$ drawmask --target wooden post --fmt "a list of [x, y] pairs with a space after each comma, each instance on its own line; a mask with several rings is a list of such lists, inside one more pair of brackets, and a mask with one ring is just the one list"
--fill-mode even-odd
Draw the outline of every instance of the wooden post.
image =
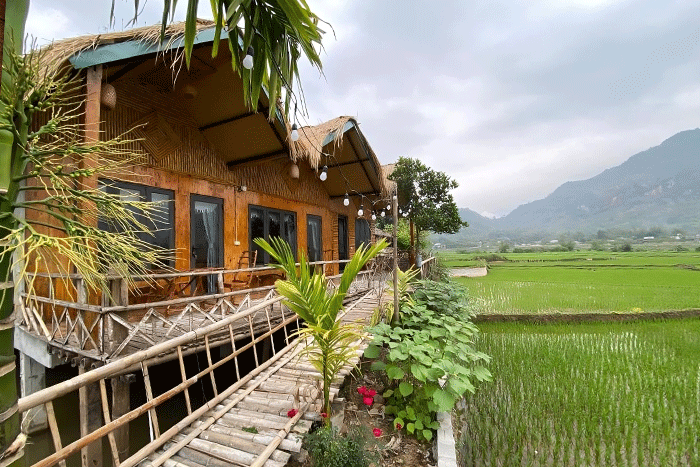
[[[84, 138], [87, 143], [98, 141], [100, 137], [100, 106], [102, 71], [102, 65], [87, 69], [86, 80], [86, 99], [84, 121]], [[81, 436], [86, 436], [102, 425], [102, 411], [100, 390], [98, 384], [94, 383], [79, 389], [80, 422]], [[100, 440], [92, 443], [81, 450], [81, 461], [83, 467], [102, 467], [102, 444]], [[79, 165], [81, 169], [93, 169], [97, 162], [94, 156], [80, 159]], [[83, 186], [97, 187], [97, 176], [81, 177], [79, 181]], [[87, 316], [88, 312], [84, 314], [85, 325], [89, 328], [96, 316]], [[79, 370], [81, 375], [86, 371], [84, 365], [81, 365]], [[84, 297], [86, 302], [90, 301], [89, 297]], [[86, 211], [92, 207], [84, 206]], [[78, 290], [79, 297], [82, 292]], [[99, 340], [102, 336], [96, 336]]]
[[[80, 429], [81, 437], [87, 436], [102, 425], [102, 415], [100, 391], [99, 387], [97, 383], [92, 384], [79, 388], [79, 409]], [[102, 441], [100, 439], [81, 449], [81, 463], [82, 467], [102, 467]], [[79, 374], [84, 374], [86, 370], [84, 365], [80, 365], [79, 370]]]
[[397, 196], [393, 195], [392, 199], [393, 231], [393, 273], [394, 305], [394, 313], [392, 317], [392, 324], [399, 324], [400, 322], [398, 291], [398, 250], [397, 243], [398, 221], [398, 205]]
[[[130, 379], [121, 377], [111, 378], [112, 398], [111, 396], [112, 419], [116, 419], [130, 411]], [[128, 336], [128, 330], [117, 322], [110, 316], [106, 316], [104, 320], [105, 324], [104, 335], [104, 351], [109, 354], [115, 351]], [[116, 306], [123, 306], [128, 305], [128, 290], [126, 282], [122, 279], [113, 279], [111, 283], [111, 305]], [[126, 424], [115, 430], [114, 436], [120, 460], [126, 459], [129, 454], [129, 425]]]

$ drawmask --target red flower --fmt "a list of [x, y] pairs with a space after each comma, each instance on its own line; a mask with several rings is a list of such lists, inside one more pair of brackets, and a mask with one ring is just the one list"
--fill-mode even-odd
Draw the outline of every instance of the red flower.
[[364, 404], [368, 406], [371, 406], [373, 403], [373, 397], [364, 397], [363, 400]]
[[325, 412], [323, 412], [320, 414], [323, 419], [324, 417], [324, 419], [328, 417], [328, 414]]
[[376, 395], [376, 391], [373, 389], [369, 389], [366, 395], [372, 397], [374, 397]]
[[298, 413], [298, 410], [293, 408], [287, 412], [287, 416], [291, 418], [295, 417]]
[[382, 430], [378, 428], [374, 428], [373, 431], [374, 436], [376, 437], [380, 437], [382, 434]]
[[402, 424], [397, 422], [396, 425], [395, 424], [397, 430], [400, 430], [404, 427], [401, 425]]
[[360, 386], [362, 387], [358, 387], [357, 390], [360, 395], [366, 396], [368, 391], [368, 389], [364, 386]]

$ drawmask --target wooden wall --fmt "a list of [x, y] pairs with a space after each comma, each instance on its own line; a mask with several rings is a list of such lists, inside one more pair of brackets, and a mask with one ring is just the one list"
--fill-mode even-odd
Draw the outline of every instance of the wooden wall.
[[[303, 161], [299, 163], [300, 175], [298, 181], [289, 177], [289, 160], [285, 159], [237, 168], [230, 170], [201, 134], [175, 94], [144, 90], [139, 84], [131, 81], [115, 83], [117, 91], [117, 106], [113, 111], [102, 109], [102, 129], [107, 139], [126, 133], [136, 124], [153, 120], [155, 115], [165, 121], [176, 137], [172, 149], [159, 159], [144, 148], [149, 147], [135, 140], [124, 146], [139, 157], [140, 164], [129, 167], [133, 175], [119, 177], [126, 181], [175, 191], [175, 215], [176, 221], [175, 246], [177, 251], [176, 268], [182, 270], [189, 269], [190, 233], [190, 196], [194, 194], [223, 198], [224, 232], [224, 264], [226, 268], [236, 268], [243, 252], [249, 249], [248, 226], [248, 205], [256, 205], [295, 212], [297, 217], [297, 246], [306, 250], [306, 219], [309, 214], [322, 217], [322, 244], [325, 260], [338, 259], [337, 216], [341, 214], [348, 216], [349, 243], [350, 253], [354, 251], [354, 231], [357, 208], [353, 202], [346, 208], [341, 199], [331, 200], [323, 185], [309, 165]], [[236, 189], [243, 182], [247, 187], [247, 192], [240, 192]], [[130, 137], [144, 135], [138, 131]]]

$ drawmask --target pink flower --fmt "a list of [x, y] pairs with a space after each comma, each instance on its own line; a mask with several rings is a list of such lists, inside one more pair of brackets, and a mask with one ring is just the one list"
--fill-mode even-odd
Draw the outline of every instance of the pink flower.
[[328, 414], [325, 412], [323, 412], [320, 414], [323, 419], [324, 417], [324, 419], [328, 417]]
[[366, 396], [368, 391], [366, 387], [364, 386], [360, 386], [362, 387], [358, 387], [357, 390], [360, 395]]
[[287, 416], [291, 418], [295, 417], [298, 413], [298, 410], [293, 408], [287, 412]]
[[397, 430], [400, 430], [404, 427], [401, 425], [402, 424], [397, 422], [396, 425], [395, 424]]
[[363, 400], [364, 404], [368, 406], [370, 406], [372, 405], [374, 400], [373, 397], [364, 397]]
[[382, 430], [378, 428], [374, 428], [373, 431], [374, 436], [376, 437], [380, 437], [382, 434]]
[[366, 395], [372, 397], [374, 397], [376, 395], [376, 391], [373, 389], [369, 389]]

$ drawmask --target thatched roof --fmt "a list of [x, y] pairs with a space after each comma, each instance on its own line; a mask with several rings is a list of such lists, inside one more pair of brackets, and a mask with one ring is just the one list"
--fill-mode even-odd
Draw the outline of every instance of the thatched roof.
[[[131, 41], [138, 41], [150, 45], [160, 43], [161, 23], [156, 25], [134, 28], [128, 30], [81, 36], [56, 41], [39, 49], [44, 66], [50, 69], [57, 69], [65, 65], [72, 56], [87, 50], [92, 50], [102, 45]], [[185, 22], [177, 22], [166, 26], [163, 49], [169, 49], [174, 42], [184, 37], [185, 29]], [[215, 23], [209, 20], [197, 19], [197, 32], [214, 27]]]
[[[328, 165], [330, 177], [332, 169], [336, 171], [343, 180], [347, 179], [347, 174], [352, 171], [353, 166], [365, 172], [374, 172], [376, 179], [369, 181], [373, 188], [377, 189], [380, 196], [384, 196], [388, 193], [385, 179], [382, 175], [380, 163], [376, 155], [360, 130], [357, 121], [351, 116], [341, 116], [315, 126], [306, 126], [299, 129], [300, 138], [295, 144], [298, 157], [307, 161], [313, 168], [317, 169], [322, 165]], [[356, 134], [351, 137], [358, 141], [350, 141], [349, 147], [355, 155], [351, 158], [343, 144], [350, 138], [352, 128], [356, 130]], [[346, 189], [341, 187], [340, 192]]]
[[388, 192], [392, 194], [396, 192], [396, 182], [388, 178], [393, 172], [397, 163], [393, 163], [391, 164], [383, 165], [381, 168], [383, 181]]

